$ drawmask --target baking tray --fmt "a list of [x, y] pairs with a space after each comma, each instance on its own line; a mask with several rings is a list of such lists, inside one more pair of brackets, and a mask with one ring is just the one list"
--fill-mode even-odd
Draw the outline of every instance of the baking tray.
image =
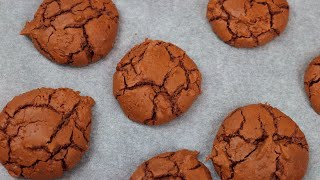
[[[320, 117], [311, 108], [303, 86], [303, 80], [304, 72], [311, 59], [320, 54], [320, 33], [319, 29], [320, 19], [320, 0], [288, 0], [290, 7], [290, 19], [287, 29], [281, 36], [265, 46], [253, 49], [237, 49], [229, 46], [220, 41], [214, 34], [206, 18], [206, 8], [208, 0], [114, 0], [120, 14], [120, 30], [114, 48], [108, 56], [99, 62], [84, 68], [75, 68], [57, 65], [49, 61], [36, 50], [30, 40], [19, 34], [26, 21], [32, 19], [35, 12], [43, 0], [0, 0], [0, 108], [4, 107], [15, 95], [40, 87], [67, 87], [81, 91], [83, 95], [92, 96], [96, 101], [94, 112], [91, 147], [79, 165], [71, 171], [66, 173], [62, 179], [94, 179], [120, 180], [128, 179], [137, 166], [154, 155], [167, 151], [173, 151], [184, 148], [200, 151], [199, 159], [204, 162], [212, 147], [212, 142], [221, 123], [228, 113], [238, 107], [252, 103], [267, 102], [281, 110], [295, 120], [305, 134], [310, 146], [310, 158], [308, 170], [305, 179], [320, 179]], [[131, 122], [123, 113], [112, 93], [112, 77], [118, 62], [134, 45], [143, 42], [145, 38], [158, 39], [174, 43], [186, 51], [189, 56], [196, 62], [203, 75], [203, 93], [188, 112], [171, 123], [158, 127], [149, 127]], [[1, 165], [0, 172], [0, 179], [11, 179], [5, 169]], [[218, 179], [211, 162], [205, 162], [211, 171], [214, 179]]]

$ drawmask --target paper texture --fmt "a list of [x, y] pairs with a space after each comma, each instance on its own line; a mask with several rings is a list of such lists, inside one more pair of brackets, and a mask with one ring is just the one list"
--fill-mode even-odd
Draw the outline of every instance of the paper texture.
[[[320, 179], [320, 116], [315, 113], [309, 105], [309, 101], [304, 91], [303, 80], [304, 72], [309, 62], [316, 56], [320, 54], [320, 33], [319, 29], [320, 19], [320, 0], [289, 0], [290, 8], [290, 19], [287, 29], [281, 36], [265, 46], [253, 49], [236, 49], [225, 44], [215, 36], [205, 16], [206, 12], [207, 0], [114, 0], [120, 14], [120, 29], [114, 48], [108, 56], [99, 62], [84, 68], [74, 68], [58, 65], [49, 61], [36, 50], [30, 40], [19, 34], [26, 21], [32, 19], [35, 12], [42, 0], [0, 0], [0, 107], [3, 108], [14, 96], [38, 87], [68, 87], [82, 92], [82, 95], [90, 95], [96, 100], [90, 149], [79, 165], [71, 171], [66, 173], [63, 179], [122, 180], [128, 179], [137, 166], [146, 160], [159, 153], [185, 148], [201, 151], [199, 158], [204, 163], [206, 156], [211, 153], [212, 142], [221, 123], [228, 113], [238, 107], [253, 103], [267, 102], [283, 111], [295, 121], [306, 135], [310, 148], [310, 161], [305, 180], [315, 180]], [[145, 38], [158, 39], [174, 43], [186, 51], [189, 56], [195, 61], [203, 75], [203, 93], [188, 112], [171, 123], [160, 127], [149, 127], [131, 122], [123, 113], [112, 93], [113, 74], [117, 64], [120, 60], [134, 45], [142, 42]], [[1, 165], [0, 172], [0, 179], [11, 179], [5, 169]], [[218, 179], [211, 162], [205, 162], [211, 171], [214, 179]]]

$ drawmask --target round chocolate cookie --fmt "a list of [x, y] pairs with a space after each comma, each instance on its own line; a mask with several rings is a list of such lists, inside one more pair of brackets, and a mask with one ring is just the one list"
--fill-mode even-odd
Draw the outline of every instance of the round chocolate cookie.
[[46, 57], [59, 64], [75, 66], [85, 66], [91, 63], [98, 61], [109, 53], [113, 47], [118, 29], [118, 12], [112, 0], [44, 0], [31, 22], [27, 22], [25, 27], [20, 34], [30, 37], [35, 47]]
[[140, 165], [136, 171], [131, 176], [130, 180], [155, 180], [153, 179], [162, 180], [184, 180], [182, 179], [189, 180], [212, 180], [211, 174], [207, 167], [197, 159], [199, 152], [195, 151], [185, 150], [180, 150], [176, 152], [169, 152], [158, 155], [152, 158]]
[[150, 125], [158, 125], [166, 123], [172, 120], [181, 114], [186, 112], [201, 92], [201, 75], [196, 65], [183, 50], [172, 44], [161, 41], [147, 40], [141, 44], [136, 46], [122, 59], [118, 65], [114, 76], [113, 87], [114, 95], [117, 99], [126, 115], [133, 121]]
[[250, 48], [263, 45], [269, 42], [282, 33], [285, 29], [287, 25], [289, 16], [289, 6], [286, 0], [210, 0], [207, 10], [207, 17], [211, 25], [213, 30], [221, 40], [232, 46], [242, 48]]
[[0, 114], [0, 161], [12, 176], [30, 179], [52, 179], [62, 176], [64, 171], [72, 169], [80, 160], [87, 150], [90, 137], [91, 125], [91, 109], [94, 104], [94, 100], [89, 97], [83, 97], [79, 95], [79, 92], [75, 92], [70, 89], [59, 89], [41, 88], [23, 94], [16, 97], [10, 102], [7, 105]]
[[215, 168], [222, 180], [231, 179], [247, 179], [252, 180], [256, 179], [285, 180], [298, 180], [302, 179], [307, 169], [309, 157], [308, 146], [307, 142], [303, 133], [292, 119], [277, 109], [268, 105], [260, 104], [255, 105], [251, 105], [239, 108], [233, 112], [225, 119], [220, 128], [214, 141], [211, 158]]
[[304, 81], [305, 89], [310, 101], [313, 108], [319, 115], [320, 113], [320, 70], [320, 56], [318, 57], [316, 57], [309, 65], [305, 73]]

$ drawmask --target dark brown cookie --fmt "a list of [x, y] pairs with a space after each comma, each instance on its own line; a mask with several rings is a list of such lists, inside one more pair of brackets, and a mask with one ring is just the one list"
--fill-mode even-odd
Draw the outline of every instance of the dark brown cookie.
[[10, 102], [7, 105], [0, 114], [0, 161], [12, 176], [17, 177], [22, 177], [30, 179], [50, 179], [62, 176], [64, 171], [72, 169], [80, 160], [88, 148], [91, 128], [91, 109], [94, 104], [94, 100], [89, 97], [83, 97], [79, 95], [79, 92], [75, 92], [70, 89], [59, 89], [41, 88], [23, 94], [16, 97]]
[[213, 30], [221, 40], [232, 46], [242, 48], [250, 48], [263, 45], [269, 42], [282, 33], [285, 29], [287, 25], [289, 16], [289, 6], [286, 0], [210, 0], [207, 10], [207, 17], [211, 25]]
[[320, 113], [320, 70], [320, 56], [318, 57], [316, 57], [309, 65], [305, 73], [304, 81], [305, 89], [310, 101], [313, 108], [319, 115]]
[[21, 34], [31, 38], [35, 47], [46, 57], [59, 64], [75, 66], [85, 66], [91, 63], [98, 61], [109, 53], [113, 47], [114, 42], [118, 31], [118, 12], [112, 0], [44, 0], [35, 15], [33, 20], [27, 23]]
[[169, 152], [158, 155], [152, 158], [140, 165], [136, 171], [131, 176], [130, 180], [155, 180], [153, 179], [162, 180], [185, 180], [183, 179], [190, 180], [212, 180], [211, 174], [207, 167], [197, 159], [199, 152], [195, 151], [185, 150], [181, 150], [176, 152]]
[[302, 179], [307, 170], [309, 155], [308, 145], [303, 133], [292, 119], [277, 109], [267, 105], [260, 104], [256, 105], [251, 105], [239, 108], [233, 112], [223, 122], [218, 132], [214, 142], [211, 158], [215, 168], [222, 180], [231, 179], [268, 179], [273, 180], [277, 179], [282, 180], [298, 180]]
[[134, 47], [118, 64], [114, 78], [113, 86], [114, 94], [121, 106], [124, 112], [131, 120], [149, 125], [158, 125], [166, 123], [172, 120], [181, 114], [186, 112], [199, 95], [201, 91], [201, 75], [196, 65], [183, 50], [172, 44], [161, 41], [147, 40], [141, 44]]

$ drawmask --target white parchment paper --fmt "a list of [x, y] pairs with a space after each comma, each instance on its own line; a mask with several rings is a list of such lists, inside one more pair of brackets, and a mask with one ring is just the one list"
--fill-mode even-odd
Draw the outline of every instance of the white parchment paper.
[[[91, 148], [78, 166], [73, 170], [65, 174], [63, 179], [122, 180], [128, 179], [137, 166], [154, 155], [167, 151], [173, 151], [184, 148], [201, 151], [199, 159], [204, 162], [205, 157], [210, 154], [214, 137], [222, 121], [228, 113], [238, 107], [252, 103], [267, 102], [281, 110], [295, 120], [306, 135], [310, 148], [310, 160], [306, 180], [320, 180], [320, 117], [311, 108], [303, 86], [303, 79], [304, 71], [311, 59], [320, 54], [320, 0], [288, 0], [291, 8], [289, 24], [285, 32], [281, 36], [265, 46], [251, 50], [233, 48], [220, 41], [214, 34], [205, 16], [206, 12], [207, 0], [114, 0], [120, 13], [120, 28], [115, 47], [109, 55], [99, 62], [84, 68], [74, 68], [57, 65], [49, 61], [36, 50], [30, 40], [19, 34], [26, 21], [32, 19], [35, 12], [43, 0], [0, 0], [0, 107], [3, 108], [14, 96], [38, 87], [67, 87], [81, 91], [83, 95], [90, 95], [97, 101], [95, 105], [91, 143]], [[134, 45], [142, 42], [146, 38], [158, 39], [174, 43], [186, 51], [189, 56], [196, 62], [203, 75], [203, 93], [190, 110], [185, 114], [173, 122], [161, 127], [149, 127], [134, 123], [126, 118], [112, 94], [112, 77], [118, 62]], [[12, 179], [1, 165], [0, 170], [0, 180]], [[205, 163], [210, 169], [214, 179], [219, 179], [209, 161]]]

